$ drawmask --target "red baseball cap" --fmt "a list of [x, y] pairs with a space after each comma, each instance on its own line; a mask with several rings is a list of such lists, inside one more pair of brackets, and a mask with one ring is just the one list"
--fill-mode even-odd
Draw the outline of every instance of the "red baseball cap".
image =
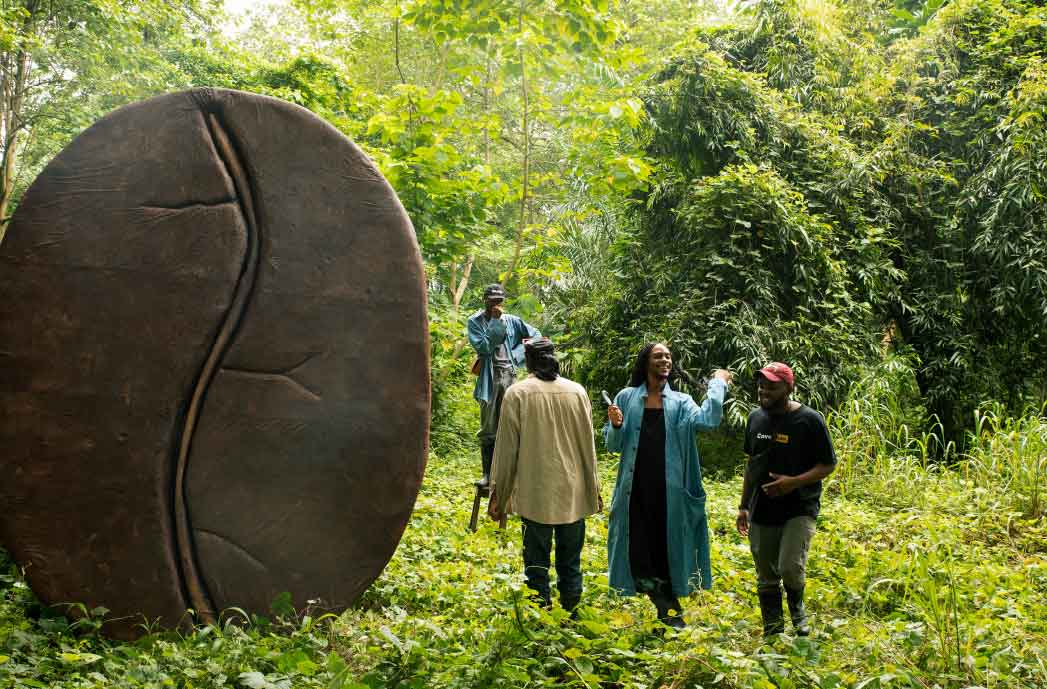
[[773, 382], [783, 381], [787, 383], [790, 387], [794, 387], [794, 375], [792, 369], [786, 364], [779, 362], [772, 362], [759, 370], [757, 375], [762, 376]]

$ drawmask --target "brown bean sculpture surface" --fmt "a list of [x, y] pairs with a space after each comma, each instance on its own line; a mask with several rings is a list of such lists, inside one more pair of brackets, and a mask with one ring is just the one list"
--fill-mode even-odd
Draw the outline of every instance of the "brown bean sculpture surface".
[[378, 576], [395, 550], [414, 505], [428, 453], [429, 353], [424, 272], [412, 228], [395, 194], [366, 156], [335, 129], [300, 107], [254, 94], [203, 89], [163, 96], [122, 108], [91, 126], [54, 159], [26, 193], [0, 249], [0, 537], [45, 603], [81, 602], [110, 608], [115, 636], [133, 636], [143, 619], [176, 626], [191, 608], [207, 621], [231, 605], [262, 613], [285, 590], [299, 607], [315, 598], [327, 609], [345, 608]]

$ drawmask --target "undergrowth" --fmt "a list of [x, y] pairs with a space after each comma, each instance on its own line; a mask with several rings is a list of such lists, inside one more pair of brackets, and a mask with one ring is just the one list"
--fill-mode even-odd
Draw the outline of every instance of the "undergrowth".
[[[908, 438], [899, 427], [886, 434], [856, 408], [854, 418], [829, 417], [842, 465], [829, 483], [810, 559], [808, 593], [815, 631], [809, 639], [783, 636], [767, 644], [760, 637], [753, 571], [747, 545], [733, 527], [739, 479], [706, 480], [715, 580], [713, 590], [684, 600], [687, 629], [678, 633], [660, 627], [647, 600], [615, 597], [606, 584], [606, 514], [589, 518], [583, 560], [586, 587], [579, 621], [570, 621], [562, 609], [540, 610], [528, 600], [522, 583], [519, 522], [512, 520], [504, 532], [487, 520], [475, 534], [466, 530], [478, 460], [471, 451], [432, 457], [411, 523], [391, 563], [354, 609], [337, 618], [293, 611], [279, 601], [272, 617], [243, 624], [243, 616], [230, 611], [224, 624], [181, 633], [154, 631], [133, 644], [107, 640], [98, 633], [104, 610], [71, 612], [40, 605], [9, 561], [0, 580], [0, 687], [210, 687], [363, 689], [440, 687], [729, 688], [942, 688], [1033, 689], [1047, 686], [1047, 533], [1042, 496], [1045, 421], [1036, 417], [1016, 421], [987, 412], [963, 454], [948, 465], [923, 454], [925, 440]], [[613, 456], [600, 457], [607, 502], [615, 471]]]

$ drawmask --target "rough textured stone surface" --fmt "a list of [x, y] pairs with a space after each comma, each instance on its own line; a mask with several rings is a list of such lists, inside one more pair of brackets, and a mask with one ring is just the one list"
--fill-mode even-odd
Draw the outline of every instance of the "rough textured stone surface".
[[277, 100], [239, 92], [197, 90], [158, 97], [120, 109], [89, 128], [49, 165], [28, 191], [0, 248], [0, 536], [44, 602], [102, 604], [123, 620], [109, 626], [112, 634], [131, 636], [142, 616], [175, 626], [191, 607], [206, 620], [231, 605], [266, 614], [274, 597], [288, 590], [297, 606], [315, 598], [332, 610], [349, 605], [382, 571], [402, 535], [418, 492], [428, 450], [429, 354], [424, 273], [411, 225], [392, 189], [358, 147], [306, 110]]

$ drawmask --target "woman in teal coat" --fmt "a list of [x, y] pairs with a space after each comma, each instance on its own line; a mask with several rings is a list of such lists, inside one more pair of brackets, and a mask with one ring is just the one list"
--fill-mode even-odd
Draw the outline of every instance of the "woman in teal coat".
[[702, 480], [695, 433], [720, 426], [722, 407], [731, 373], [717, 369], [709, 383], [707, 395], [701, 407], [688, 395], [672, 390], [667, 381], [672, 370], [671, 352], [664, 344], [652, 343], [641, 349], [634, 366], [630, 386], [620, 391], [609, 409], [604, 434], [606, 448], [621, 455], [610, 513], [608, 551], [610, 585], [624, 595], [646, 593], [655, 604], [660, 621], [678, 628], [684, 627], [677, 598], [691, 593], [695, 588], [711, 588], [709, 540]]

